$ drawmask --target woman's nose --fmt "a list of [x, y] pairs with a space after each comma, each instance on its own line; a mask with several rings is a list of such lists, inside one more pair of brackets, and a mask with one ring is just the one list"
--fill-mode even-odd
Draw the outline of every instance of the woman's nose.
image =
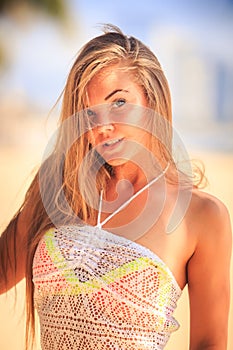
[[114, 126], [113, 121], [111, 117], [112, 117], [107, 108], [103, 108], [102, 106], [102, 108], [97, 115], [97, 128], [99, 133], [103, 133], [108, 132], [114, 130]]
[[105, 134], [114, 130], [114, 126], [113, 124], [109, 122], [110, 123], [105, 123], [97, 126], [97, 130], [99, 134]]

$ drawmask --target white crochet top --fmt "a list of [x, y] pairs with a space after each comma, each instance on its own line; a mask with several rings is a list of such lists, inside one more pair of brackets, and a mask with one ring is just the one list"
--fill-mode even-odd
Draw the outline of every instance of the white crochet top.
[[47, 231], [39, 244], [35, 253], [33, 265], [34, 299], [39, 316], [41, 333], [41, 346], [43, 350], [144, 350], [162, 350], [169, 339], [171, 333], [177, 329], [179, 325], [172, 315], [181, 294], [181, 290], [172, 273], [166, 265], [155, 253], [139, 244], [121, 236], [108, 232], [100, 227], [86, 226], [65, 226]]
[[35, 254], [33, 266], [33, 278], [35, 289], [34, 297], [40, 320], [41, 334], [41, 346], [43, 350], [58, 350], [119, 349], [124, 350], [163, 349], [169, 338], [171, 332], [178, 328], [178, 323], [172, 316], [177, 301], [181, 294], [181, 290], [168, 267], [151, 251], [138, 244], [96, 227], [86, 226], [82, 227], [72, 226], [49, 230], [40, 242]]

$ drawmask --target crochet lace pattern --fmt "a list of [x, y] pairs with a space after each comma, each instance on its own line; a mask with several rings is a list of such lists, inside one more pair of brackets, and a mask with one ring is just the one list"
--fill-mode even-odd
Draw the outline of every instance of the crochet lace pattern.
[[140, 350], [163, 349], [173, 331], [177, 330], [179, 325], [172, 315], [181, 294], [181, 290], [172, 273], [166, 265], [155, 253], [139, 244], [98, 227], [86, 226], [65, 226], [47, 231], [39, 244], [35, 253], [33, 265], [34, 299], [40, 320], [41, 346], [43, 350], [107, 350], [111, 349]]

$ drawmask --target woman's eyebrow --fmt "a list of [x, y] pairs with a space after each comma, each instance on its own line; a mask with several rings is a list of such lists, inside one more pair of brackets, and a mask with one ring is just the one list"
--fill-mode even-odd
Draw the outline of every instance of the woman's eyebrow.
[[117, 89], [113, 91], [103, 99], [106, 100], [107, 100], [111, 97], [118, 92], [123, 92], [121, 91], [125, 92], [129, 92], [127, 90], [121, 89]]

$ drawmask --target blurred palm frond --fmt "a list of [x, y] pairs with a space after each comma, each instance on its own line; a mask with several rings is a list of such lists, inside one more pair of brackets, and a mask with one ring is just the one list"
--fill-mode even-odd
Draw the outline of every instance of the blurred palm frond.
[[0, 0], [0, 15], [9, 14], [10, 12], [15, 10], [15, 8], [23, 7], [27, 6], [33, 9], [37, 9], [42, 11], [46, 14], [50, 16], [55, 17], [59, 19], [63, 18], [66, 12], [66, 5], [64, 0]]

